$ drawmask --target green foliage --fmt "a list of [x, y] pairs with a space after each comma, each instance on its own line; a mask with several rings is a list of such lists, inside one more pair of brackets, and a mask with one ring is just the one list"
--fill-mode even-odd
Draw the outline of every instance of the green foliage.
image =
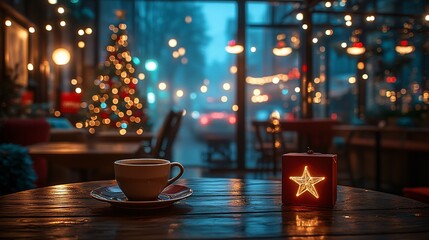
[[0, 195], [2, 195], [25, 190], [30, 189], [35, 187], [34, 182], [36, 179], [36, 175], [32, 165], [32, 160], [29, 155], [26, 148], [19, 145], [13, 144], [0, 144]]

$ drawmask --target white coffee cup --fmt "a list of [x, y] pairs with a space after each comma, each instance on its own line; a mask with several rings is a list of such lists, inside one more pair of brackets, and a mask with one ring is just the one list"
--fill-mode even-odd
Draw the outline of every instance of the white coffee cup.
[[[178, 162], [173, 162], [163, 159], [139, 158], [141, 159], [128, 159], [118, 160], [114, 162], [115, 177], [119, 187], [124, 193], [128, 200], [141, 201], [156, 200], [158, 196], [164, 188], [171, 184], [181, 177], [184, 171], [184, 167]], [[176, 166], [181, 170], [175, 177], [170, 178], [171, 169]]]

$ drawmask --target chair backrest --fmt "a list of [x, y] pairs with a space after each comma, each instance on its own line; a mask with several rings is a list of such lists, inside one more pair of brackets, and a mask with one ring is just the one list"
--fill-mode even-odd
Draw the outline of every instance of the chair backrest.
[[170, 110], [158, 132], [158, 133], [155, 145], [152, 151], [151, 155], [158, 158], [164, 158], [172, 161], [172, 148], [179, 129], [184, 112], [184, 110], [180, 110], [176, 112], [177, 111]]
[[50, 125], [46, 120], [41, 118], [37, 119], [18, 119], [9, 119], [5, 120], [1, 125], [0, 138], [0, 142], [5, 143], [9, 143], [18, 144], [24, 146], [30, 145], [43, 142], [48, 142], [50, 138]]
[[[26, 146], [38, 143], [47, 142], [50, 140], [50, 126], [48, 122], [44, 119], [40, 118], [41, 119], [8, 119], [2, 122], [0, 132], [0, 143], [8, 143], [17, 144], [22, 146]], [[36, 172], [37, 176], [36, 185], [39, 187], [45, 186], [47, 183], [48, 170], [48, 166], [45, 158], [41, 157], [32, 157], [33, 163], [33, 167]]]
[[252, 121], [252, 125], [255, 135], [256, 139], [256, 143], [255, 146], [256, 150], [263, 152], [264, 150], [264, 143], [265, 141], [263, 137], [265, 130], [266, 127], [264, 123]]
[[[270, 122], [268, 121], [252, 121], [252, 125], [255, 135], [256, 139], [256, 143], [255, 147], [257, 151], [259, 151], [265, 156], [270, 155], [273, 153], [273, 149], [274, 145], [275, 145], [278, 152], [282, 152], [283, 154], [286, 150], [285, 141], [284, 141], [282, 132], [272, 133], [267, 130], [270, 126]], [[273, 141], [276, 141], [276, 144], [273, 143]]]

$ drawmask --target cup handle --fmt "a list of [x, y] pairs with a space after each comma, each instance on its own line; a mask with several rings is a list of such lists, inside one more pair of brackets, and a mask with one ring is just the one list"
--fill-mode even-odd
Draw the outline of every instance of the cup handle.
[[168, 186], [180, 178], [184, 172], [184, 166], [177, 162], [172, 162], [171, 164], [170, 162], [171, 168], [171, 169], [175, 166], [179, 167], [180, 171], [177, 175], [178, 176], [172, 177], [174, 178], [169, 179], [166, 186]]

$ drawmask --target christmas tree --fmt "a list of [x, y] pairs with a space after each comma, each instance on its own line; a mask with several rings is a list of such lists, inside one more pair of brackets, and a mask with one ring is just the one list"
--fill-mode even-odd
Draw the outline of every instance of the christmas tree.
[[117, 129], [122, 136], [129, 132], [133, 132], [140, 134], [148, 130], [148, 118], [146, 114], [146, 101], [138, 98], [138, 90], [137, 85], [139, 81], [135, 76], [136, 69], [133, 64], [133, 59], [128, 48], [128, 37], [126, 29], [126, 24], [121, 23], [116, 26], [110, 24], [109, 28], [112, 32], [110, 39], [110, 44], [106, 46], [107, 54], [101, 73], [94, 82], [94, 87], [92, 96], [87, 107], [88, 110], [86, 122], [82, 125], [87, 128], [91, 134], [95, 133], [97, 128], [103, 129], [112, 128]]

